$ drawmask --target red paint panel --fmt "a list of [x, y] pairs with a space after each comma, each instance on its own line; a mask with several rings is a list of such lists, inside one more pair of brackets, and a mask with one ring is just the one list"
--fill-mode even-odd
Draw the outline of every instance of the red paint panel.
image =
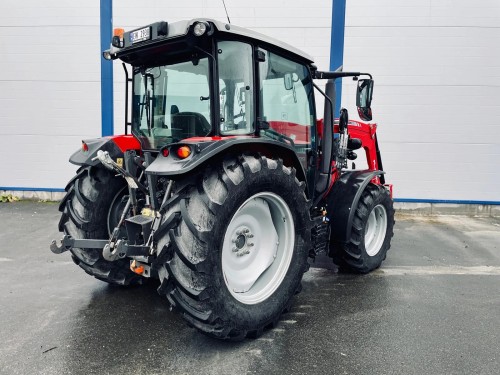
[[310, 131], [313, 127], [286, 121], [269, 121], [270, 128], [277, 132], [282, 134], [293, 139], [295, 143], [303, 143], [307, 144], [310, 143]]
[[124, 152], [128, 150], [140, 150], [141, 148], [140, 142], [132, 135], [116, 135], [118, 136], [114, 136], [108, 137], [113, 140], [115, 144], [119, 147], [122, 152]]
[[227, 136], [221, 137], [222, 136], [202, 137], [192, 137], [181, 140], [179, 143], [191, 143], [208, 142], [219, 141], [225, 139], [233, 139], [238, 138], [242, 139], [255, 138], [257, 137], [253, 135], [235, 135], [231, 136]]

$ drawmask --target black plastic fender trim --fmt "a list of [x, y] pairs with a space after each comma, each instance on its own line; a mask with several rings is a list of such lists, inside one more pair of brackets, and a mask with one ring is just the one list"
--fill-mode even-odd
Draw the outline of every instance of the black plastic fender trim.
[[327, 203], [327, 216], [331, 224], [331, 235], [334, 240], [340, 242], [345, 242], [350, 238], [354, 216], [357, 207], [362, 194], [366, 187], [374, 177], [385, 174], [385, 171], [362, 170], [360, 171], [345, 171], [333, 187], [326, 199]]
[[107, 151], [112, 159], [116, 160], [117, 157], [123, 157], [123, 153], [113, 140], [110, 138], [98, 138], [94, 139], [84, 140], [84, 141], [88, 147], [88, 151], [83, 151], [81, 148], [72, 154], [69, 160], [72, 164], [78, 165], [82, 165], [95, 166], [101, 162], [98, 160], [91, 160], [97, 156], [97, 150]]
[[219, 155], [223, 155], [236, 149], [239, 151], [254, 151], [259, 150], [259, 147], [266, 151], [271, 153], [273, 157], [282, 158], [286, 155], [292, 159], [294, 165], [288, 165], [296, 168], [298, 177], [305, 181], [305, 172], [298, 158], [294, 148], [281, 142], [270, 139], [244, 137], [246, 138], [231, 138], [208, 142], [181, 142], [166, 146], [171, 149], [182, 145], [190, 145], [194, 151], [191, 156], [183, 160], [177, 159], [170, 151], [169, 156], [164, 157], [161, 152], [151, 165], [146, 169], [146, 173], [156, 175], [168, 176], [170, 177], [183, 175], [197, 168], [201, 165]]

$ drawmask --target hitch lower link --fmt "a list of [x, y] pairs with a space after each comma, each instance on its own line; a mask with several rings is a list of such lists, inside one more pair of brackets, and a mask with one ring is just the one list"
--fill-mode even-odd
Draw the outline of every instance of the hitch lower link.
[[56, 240], [53, 240], [50, 246], [51, 251], [56, 254], [60, 254], [73, 248], [86, 248], [103, 249], [103, 258], [109, 261], [113, 261], [127, 257], [140, 256], [148, 257], [149, 255], [150, 246], [134, 245], [130, 244], [125, 240], [120, 240], [110, 243], [109, 240], [85, 239], [75, 239], [69, 235], [64, 235], [59, 246]]

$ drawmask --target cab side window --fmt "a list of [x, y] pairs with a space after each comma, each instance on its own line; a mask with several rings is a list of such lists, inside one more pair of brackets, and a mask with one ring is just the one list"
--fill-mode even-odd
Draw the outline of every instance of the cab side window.
[[219, 95], [220, 107], [220, 119], [221, 133], [227, 135], [238, 135], [254, 133], [254, 108], [253, 104], [254, 96], [254, 88], [252, 47], [248, 44], [239, 42], [227, 41], [218, 42]]
[[307, 169], [307, 157], [313, 141], [313, 126], [315, 118], [312, 81], [307, 67], [292, 61], [268, 51], [264, 51], [265, 55], [265, 61], [259, 63], [260, 85], [260, 110], [259, 117], [268, 122], [270, 130], [263, 131], [262, 135], [285, 142], [294, 146], [305, 168]]

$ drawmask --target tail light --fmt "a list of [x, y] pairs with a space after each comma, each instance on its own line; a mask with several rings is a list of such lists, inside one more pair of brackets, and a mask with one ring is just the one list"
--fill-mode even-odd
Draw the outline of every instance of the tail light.
[[181, 159], [184, 159], [190, 156], [192, 151], [191, 152], [191, 148], [188, 146], [184, 145], [179, 147], [176, 152], [177, 156]]

